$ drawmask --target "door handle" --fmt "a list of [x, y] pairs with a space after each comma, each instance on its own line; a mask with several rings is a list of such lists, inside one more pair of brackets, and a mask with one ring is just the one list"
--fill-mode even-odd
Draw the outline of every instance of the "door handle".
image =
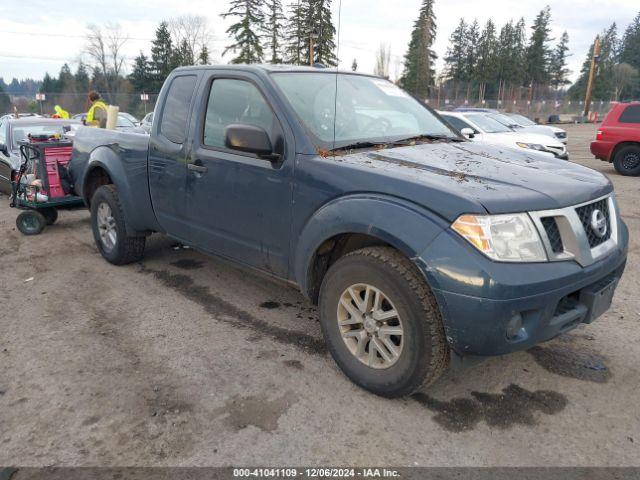
[[206, 166], [199, 164], [189, 163], [187, 167], [190, 171], [201, 174], [205, 173], [209, 170]]

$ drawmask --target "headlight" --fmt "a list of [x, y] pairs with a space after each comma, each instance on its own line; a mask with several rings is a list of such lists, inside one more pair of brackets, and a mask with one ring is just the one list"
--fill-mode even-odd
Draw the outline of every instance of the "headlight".
[[527, 214], [506, 214], [504, 215], [462, 215], [452, 224], [452, 228], [479, 250], [493, 260], [507, 262], [544, 262], [548, 260], [542, 243], [536, 228]]
[[519, 142], [515, 142], [519, 147], [527, 149], [531, 149], [539, 151], [546, 151], [546, 149], [543, 145], [539, 144], [535, 144]]

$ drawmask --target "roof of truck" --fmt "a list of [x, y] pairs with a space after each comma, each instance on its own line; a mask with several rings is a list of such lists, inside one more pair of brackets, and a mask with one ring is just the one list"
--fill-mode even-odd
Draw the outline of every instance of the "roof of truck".
[[270, 73], [277, 72], [304, 72], [327, 73], [334, 73], [353, 74], [367, 76], [373, 76], [365, 73], [354, 72], [350, 70], [338, 70], [334, 67], [313, 66], [301, 66], [286, 64], [222, 64], [218, 65], [209, 65], [195, 66], [179, 67], [174, 71], [205, 70], [232, 70], [257, 71]]

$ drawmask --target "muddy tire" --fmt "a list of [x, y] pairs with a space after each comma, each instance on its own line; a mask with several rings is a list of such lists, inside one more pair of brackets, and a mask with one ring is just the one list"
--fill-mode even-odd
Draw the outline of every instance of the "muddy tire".
[[623, 147], [616, 152], [613, 162], [615, 168], [618, 173], [624, 176], [640, 176], [640, 145], [629, 145]]
[[390, 398], [407, 395], [434, 382], [448, 366], [449, 351], [439, 310], [430, 289], [414, 265], [398, 251], [388, 247], [368, 247], [348, 254], [332, 265], [323, 280], [320, 293], [320, 319], [324, 338], [336, 363], [353, 382], [372, 393]]
[[47, 225], [51, 225], [55, 223], [57, 221], [58, 217], [58, 213], [57, 209], [53, 208], [46, 208], [41, 210], [41, 212], [45, 218], [46, 219], [46, 223]]
[[37, 210], [27, 210], [20, 213], [16, 219], [16, 226], [19, 231], [25, 235], [38, 235], [43, 231], [47, 224], [45, 216]]
[[141, 259], [144, 253], [145, 241], [145, 236], [131, 236], [127, 234], [124, 214], [115, 185], [104, 185], [97, 189], [91, 200], [91, 223], [95, 242], [102, 256], [109, 262], [115, 265], [123, 265], [135, 262]]

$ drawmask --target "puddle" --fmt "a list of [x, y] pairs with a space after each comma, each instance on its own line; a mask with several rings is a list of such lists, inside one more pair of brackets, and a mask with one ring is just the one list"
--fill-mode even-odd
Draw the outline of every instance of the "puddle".
[[271, 400], [263, 396], [235, 396], [225, 402], [225, 406], [216, 410], [216, 416], [225, 415], [224, 422], [236, 432], [246, 428], [251, 425], [256, 427], [266, 432], [274, 432], [278, 427], [278, 422], [281, 416], [286, 413], [295, 401], [294, 395], [288, 394], [278, 398]]
[[605, 364], [605, 359], [587, 347], [579, 343], [572, 345], [573, 337], [568, 337], [543, 346], [535, 346], [527, 351], [541, 367], [552, 373], [566, 377], [598, 383], [605, 383], [611, 378], [611, 372]]
[[538, 423], [536, 413], [550, 415], [557, 414], [565, 408], [568, 402], [565, 396], [554, 391], [542, 390], [532, 392], [512, 383], [498, 394], [471, 391], [471, 398], [457, 398], [447, 401], [437, 400], [423, 393], [413, 394], [412, 398], [432, 412], [436, 413], [434, 420], [445, 429], [452, 432], [461, 432], [474, 429], [482, 420], [491, 427], [502, 429], [508, 429], [518, 425], [534, 426]]

